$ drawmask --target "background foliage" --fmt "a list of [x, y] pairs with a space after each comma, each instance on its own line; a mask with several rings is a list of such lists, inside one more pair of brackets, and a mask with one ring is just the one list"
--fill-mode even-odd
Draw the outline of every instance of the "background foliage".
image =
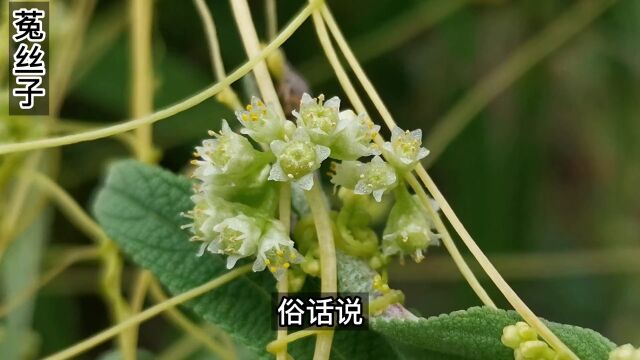
[[[454, 140], [431, 166], [434, 177], [470, 232], [515, 289], [538, 315], [560, 322], [592, 328], [619, 344], [640, 340], [638, 297], [640, 293], [640, 190], [640, 47], [640, 1], [620, 0], [603, 15], [526, 74], [488, 105]], [[536, 36], [548, 24], [580, 1], [489, 0], [359, 1], [329, 2], [345, 33], [401, 127], [422, 128], [427, 138], [443, 117], [480, 80], [502, 64], [519, 45]], [[129, 55], [126, 2], [100, 0], [95, 9], [60, 117], [105, 124], [129, 117]], [[109, 325], [108, 312], [97, 294], [98, 262], [74, 266], [41, 292], [19, 327], [42, 355], [58, 350]], [[187, 96], [213, 82], [204, 34], [192, 2], [157, 0], [154, 22], [155, 108], [163, 107]], [[479, 304], [441, 247], [430, 252], [423, 264], [391, 267], [391, 284], [405, 292], [408, 306], [427, 317]], [[8, 292], [18, 274], [27, 281], [33, 274], [16, 270], [9, 261], [27, 264], [43, 256], [45, 265], [55, 263], [60, 248], [89, 243], [59, 212], [43, 213], [13, 246], [2, 264], [3, 292]], [[207, 129], [218, 129], [221, 118], [234, 119], [230, 111], [212, 100], [155, 125], [154, 143], [164, 151], [160, 165], [180, 173]], [[64, 147], [60, 154], [59, 183], [83, 205], [88, 205], [108, 163], [128, 156], [128, 150], [112, 139]], [[283, 46], [289, 61], [298, 68], [316, 93], [342, 95], [308, 23]], [[245, 60], [227, 2], [209, 1], [217, 26], [228, 70]], [[141, 326], [140, 346], [158, 353], [179, 334], [160, 317]], [[52, 19], [52, 27], [70, 17], [74, 2], [55, 1], [58, 15]], [[278, 13], [281, 23], [301, 7], [302, 2], [279, 1]], [[264, 28], [261, 1], [251, 0], [258, 29]], [[134, 269], [128, 264], [124, 274], [124, 288], [129, 290]], [[85, 356], [93, 358], [113, 347], [107, 343]], [[17, 247], [29, 240], [31, 252]], [[12, 326], [3, 322], [5, 335]], [[490, 288], [495, 299], [501, 298]]]

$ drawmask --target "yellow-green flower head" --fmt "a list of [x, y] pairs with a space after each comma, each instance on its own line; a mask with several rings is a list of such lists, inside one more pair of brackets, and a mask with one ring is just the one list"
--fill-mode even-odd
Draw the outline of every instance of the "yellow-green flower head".
[[339, 113], [340, 99], [334, 96], [325, 102], [322, 94], [316, 98], [312, 98], [309, 94], [304, 93], [301, 99], [299, 112], [294, 110], [293, 113], [299, 128], [304, 128], [314, 142], [329, 147], [334, 140], [336, 134], [342, 130], [342, 123], [340, 122]]
[[277, 280], [281, 280], [285, 277], [286, 271], [294, 264], [302, 263], [303, 258], [300, 254], [294, 247], [294, 242], [290, 239], [283, 226], [279, 221], [272, 220], [268, 223], [261, 239], [258, 252], [253, 267], [254, 272], [262, 271], [266, 268], [272, 273]]
[[372, 155], [379, 155], [380, 151], [372, 141], [378, 133], [380, 126], [372, 123], [365, 114], [360, 114], [356, 115], [352, 110], [346, 110], [339, 113], [339, 119], [341, 130], [337, 135], [331, 146], [331, 157], [340, 160], [355, 160], [361, 157]]
[[212, 253], [228, 255], [227, 260], [227, 268], [232, 268], [240, 258], [255, 255], [258, 249], [258, 242], [260, 238], [264, 221], [241, 214], [236, 216], [227, 218], [214, 226], [213, 230], [216, 236], [214, 240], [207, 245], [206, 250]]
[[556, 351], [550, 348], [546, 342], [538, 340], [534, 340], [530, 341], [526, 341], [520, 344], [518, 348], [514, 350], [514, 360], [561, 360], [562, 358], [557, 355]]
[[383, 232], [382, 249], [383, 255], [388, 256], [399, 254], [402, 259], [405, 255], [409, 255], [415, 262], [420, 262], [424, 257], [424, 253], [429, 246], [437, 244], [439, 236], [432, 231], [432, 223], [424, 216], [425, 212], [415, 197], [410, 195], [405, 188], [396, 192], [396, 202], [390, 211], [386, 227]]
[[285, 124], [286, 120], [277, 115], [271, 105], [266, 104], [257, 97], [252, 97], [251, 104], [246, 106], [246, 110], [238, 111], [235, 113], [237, 118], [243, 126], [240, 132], [249, 136], [257, 142], [268, 144], [274, 140], [283, 139], [285, 134]]
[[527, 341], [532, 341], [538, 339], [537, 333], [525, 322], [518, 322], [514, 325], [507, 326], [503, 329], [503, 333], [501, 339], [502, 343], [506, 346], [514, 349], [518, 348], [521, 343]]
[[386, 159], [394, 166], [401, 170], [411, 170], [420, 160], [428, 155], [429, 151], [425, 148], [421, 146], [422, 142], [422, 132], [420, 129], [411, 131], [408, 130], [404, 131], [399, 127], [395, 127], [392, 131], [391, 139], [383, 144], [383, 153]]
[[212, 133], [217, 138], [204, 140], [201, 146], [196, 147], [195, 155], [201, 160], [194, 160], [193, 164], [197, 166], [194, 172], [194, 176], [205, 182], [213, 176], [219, 175], [240, 176], [244, 175], [250, 170], [255, 168], [257, 164], [264, 164], [266, 155], [256, 150], [246, 138], [232, 131], [227, 122], [223, 120], [220, 134]]
[[366, 163], [360, 168], [361, 170], [358, 180], [353, 190], [355, 194], [365, 195], [370, 194], [373, 196], [376, 201], [380, 202], [383, 194], [394, 187], [397, 181], [397, 177], [395, 169], [388, 164], [379, 156], [375, 156], [370, 162]]
[[640, 360], [640, 349], [636, 349], [633, 345], [629, 344], [624, 345], [620, 346], [610, 352], [608, 360]]
[[269, 180], [280, 181], [286, 182], [290, 181], [295, 185], [305, 190], [310, 190], [313, 185], [313, 172], [319, 168], [321, 164], [330, 154], [330, 148], [313, 143], [307, 133], [302, 129], [298, 128], [294, 133], [291, 139], [284, 141], [278, 140], [271, 142], [270, 146], [272, 151], [278, 160], [271, 168], [269, 176]]

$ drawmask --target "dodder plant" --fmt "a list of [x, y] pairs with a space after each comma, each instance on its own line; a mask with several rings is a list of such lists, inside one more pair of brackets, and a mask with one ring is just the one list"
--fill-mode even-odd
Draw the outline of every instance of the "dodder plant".
[[[41, 181], [57, 201], [109, 250], [113, 240], [135, 263], [148, 270], [175, 296], [139, 313], [122, 304], [117, 291], [107, 293], [117, 305], [118, 325], [51, 357], [55, 359], [70, 358], [118, 334], [123, 357], [135, 357], [135, 336], [128, 332], [142, 321], [182, 303], [202, 319], [219, 327], [251, 351], [251, 358], [311, 358], [393, 359], [398, 358], [460, 359], [597, 359], [636, 360], [639, 351], [627, 344], [611, 352], [615, 345], [592, 330], [540, 320], [526, 307], [475, 244], [420, 163], [429, 153], [422, 145], [421, 130], [405, 131], [399, 129], [351, 52], [328, 8], [320, 1], [311, 1], [278, 36], [262, 49], [245, 0], [232, 0], [233, 9], [249, 61], [226, 77], [218, 52], [212, 18], [208, 25], [218, 83], [181, 103], [148, 115], [151, 107], [140, 100], [151, 89], [149, 78], [137, 77], [135, 120], [95, 130], [28, 142], [0, 145], [0, 154], [58, 146], [110, 136], [137, 129], [135, 147], [139, 160], [153, 162], [149, 125], [218, 95], [218, 100], [236, 108], [239, 102], [229, 85], [253, 70], [259, 92], [243, 110], [238, 109], [239, 134], [224, 121], [221, 130], [196, 148], [192, 180], [134, 160], [114, 164], [94, 204], [100, 228], [70, 198], [46, 180]], [[402, 307], [403, 295], [386, 284], [386, 266], [391, 258], [422, 260], [428, 248], [440, 242], [448, 249], [463, 275], [485, 306], [430, 318], [420, 318]], [[340, 99], [304, 94], [290, 121], [284, 112], [264, 62], [308, 17], [312, 15], [319, 39], [354, 110], [340, 110]], [[370, 293], [371, 329], [357, 332], [305, 330], [289, 334], [271, 331], [270, 292], [296, 292], [304, 286], [314, 287], [313, 277], [319, 277], [321, 292], [354, 291]], [[464, 262], [439, 215], [441, 211], [516, 311], [498, 310]], [[379, 127], [373, 123], [333, 48], [330, 33], [389, 129], [392, 137], [386, 142], [378, 133]], [[235, 357], [219, 336], [211, 338], [177, 314], [178, 322], [223, 359]], [[107, 267], [117, 273], [118, 258], [106, 250], [103, 255]], [[322, 171], [328, 171], [333, 188], [322, 188]], [[276, 58], [275, 76], [286, 71]], [[382, 217], [384, 226], [378, 232], [373, 223]], [[138, 39], [144, 39], [144, 29], [137, 28]], [[196, 1], [206, 19], [202, 1]], [[308, 337], [316, 335], [315, 345]]]

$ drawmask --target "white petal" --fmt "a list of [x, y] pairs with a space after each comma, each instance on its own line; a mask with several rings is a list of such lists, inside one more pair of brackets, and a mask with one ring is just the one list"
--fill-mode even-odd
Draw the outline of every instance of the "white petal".
[[413, 138], [421, 142], [422, 140], [422, 131], [421, 129], [418, 129], [411, 131], [411, 133], [410, 133]]
[[277, 156], [278, 156], [283, 153], [284, 150], [286, 146], [286, 144], [284, 141], [280, 140], [275, 140], [270, 143], [270, 147], [273, 153]]
[[314, 182], [313, 177], [313, 173], [308, 173], [310, 174], [305, 175], [296, 181], [295, 184], [297, 185], [304, 190], [308, 191], [309, 189], [310, 191], [313, 186]]
[[229, 255], [227, 259], [227, 261], [226, 265], [227, 269], [231, 269], [235, 266], [236, 262], [242, 257], [235, 255]]
[[269, 175], [268, 180], [279, 181], [285, 181], [285, 182], [290, 180], [284, 172], [278, 162], [271, 167]]
[[200, 257], [204, 254], [205, 250], [206, 249], [208, 245], [207, 243], [203, 243], [200, 247], [196, 255], [196, 256]]
[[426, 157], [430, 152], [429, 150], [423, 147], [421, 148], [420, 148], [419, 152], [416, 158], [416, 160], [419, 160]]
[[372, 194], [374, 198], [377, 202], [381, 202], [382, 196], [385, 190], [383, 189], [379, 189], [374, 191], [373, 190]]
[[263, 271], [266, 267], [266, 265], [264, 261], [261, 257], [262, 256], [258, 256], [254, 262], [252, 268], [253, 271], [256, 272]]
[[328, 108], [332, 108], [333, 109], [338, 110], [340, 105], [340, 99], [336, 96], [333, 97], [329, 99], [330, 100], [325, 101], [323, 105]]
[[323, 161], [328, 158], [331, 152], [330, 148], [320, 145], [316, 145], [315, 149], [316, 155], [316, 163], [319, 164]]
[[391, 142], [392, 141], [399, 136], [404, 134], [404, 132], [401, 128], [396, 126], [392, 130]]

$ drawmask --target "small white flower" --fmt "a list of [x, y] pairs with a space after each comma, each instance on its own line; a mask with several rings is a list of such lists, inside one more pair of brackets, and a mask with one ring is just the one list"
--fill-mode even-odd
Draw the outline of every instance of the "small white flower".
[[191, 198], [194, 204], [194, 208], [187, 213], [181, 214], [185, 217], [192, 219], [191, 223], [181, 226], [185, 229], [190, 229], [193, 235], [190, 241], [202, 241], [208, 244], [217, 237], [214, 228], [217, 224], [227, 218], [235, 215], [235, 211], [223, 201], [216, 198], [208, 196], [208, 194], [201, 192], [196, 192]]
[[330, 180], [334, 185], [343, 187], [349, 189], [353, 190], [356, 186], [357, 183], [361, 180], [361, 176], [363, 172], [363, 168], [365, 164], [359, 161], [343, 161], [340, 163], [332, 162], [331, 165], [331, 173], [330, 171], [331, 178]]
[[283, 139], [285, 134], [285, 124], [286, 120], [277, 115], [271, 105], [267, 105], [256, 97], [252, 97], [251, 104], [247, 105], [246, 110], [236, 111], [236, 116], [240, 122], [244, 127], [240, 132], [249, 136], [258, 142], [268, 144], [274, 140]]
[[294, 264], [302, 263], [303, 258], [300, 254], [294, 247], [294, 243], [287, 234], [282, 224], [278, 221], [272, 220], [267, 226], [260, 240], [260, 244], [256, 259], [253, 265], [253, 272], [263, 271], [266, 267], [272, 273], [277, 280], [282, 280], [287, 270]]
[[272, 166], [270, 171], [269, 180], [281, 181], [285, 182], [290, 181], [294, 184], [305, 190], [310, 190], [313, 185], [313, 172], [319, 168], [321, 164], [330, 154], [330, 149], [324, 146], [315, 144], [311, 141], [308, 134], [303, 129], [297, 129], [290, 140], [286, 141], [277, 140], [272, 142], [270, 146], [272, 151], [277, 158], [277, 162]]
[[428, 155], [429, 151], [425, 148], [421, 146], [422, 142], [422, 132], [420, 129], [411, 131], [404, 131], [398, 127], [395, 127], [392, 131], [392, 135], [390, 141], [384, 143], [383, 148], [383, 153], [386, 159], [399, 169], [406, 170], [412, 169], [420, 160]]
[[232, 131], [227, 122], [223, 120], [220, 134], [213, 133], [217, 138], [204, 140], [201, 147], [197, 145], [195, 155], [201, 159], [191, 162], [198, 167], [194, 170], [194, 176], [201, 180], [205, 181], [212, 176], [220, 175], [239, 176], [245, 175], [248, 171], [253, 169], [259, 164], [264, 164], [267, 158], [266, 155], [256, 150], [246, 138]]
[[304, 93], [301, 99], [299, 112], [294, 110], [293, 113], [297, 120], [297, 124], [299, 128], [304, 128], [315, 143], [326, 146], [330, 146], [333, 141], [335, 136], [342, 128], [339, 119], [339, 113], [340, 99], [337, 97], [333, 97], [325, 102], [323, 94], [313, 99], [309, 94]]
[[216, 239], [210, 242], [207, 247], [207, 251], [218, 254], [224, 254], [228, 255], [227, 262], [227, 268], [232, 268], [239, 259], [253, 255], [257, 252], [259, 239], [262, 231], [262, 224], [259, 220], [241, 214], [234, 217], [227, 218], [212, 228], [217, 235]]
[[384, 192], [391, 189], [396, 185], [397, 177], [395, 169], [389, 165], [379, 156], [375, 156], [369, 163], [365, 163], [361, 168], [359, 179], [354, 188], [354, 193], [363, 195], [372, 194], [376, 201], [380, 202]]
[[372, 141], [378, 133], [380, 126], [372, 123], [365, 114], [356, 115], [351, 109], [340, 112], [339, 117], [340, 126], [342, 130], [338, 133], [335, 140], [331, 145], [331, 156], [336, 159], [343, 160], [354, 160], [364, 156], [375, 155], [379, 155], [380, 152]]

